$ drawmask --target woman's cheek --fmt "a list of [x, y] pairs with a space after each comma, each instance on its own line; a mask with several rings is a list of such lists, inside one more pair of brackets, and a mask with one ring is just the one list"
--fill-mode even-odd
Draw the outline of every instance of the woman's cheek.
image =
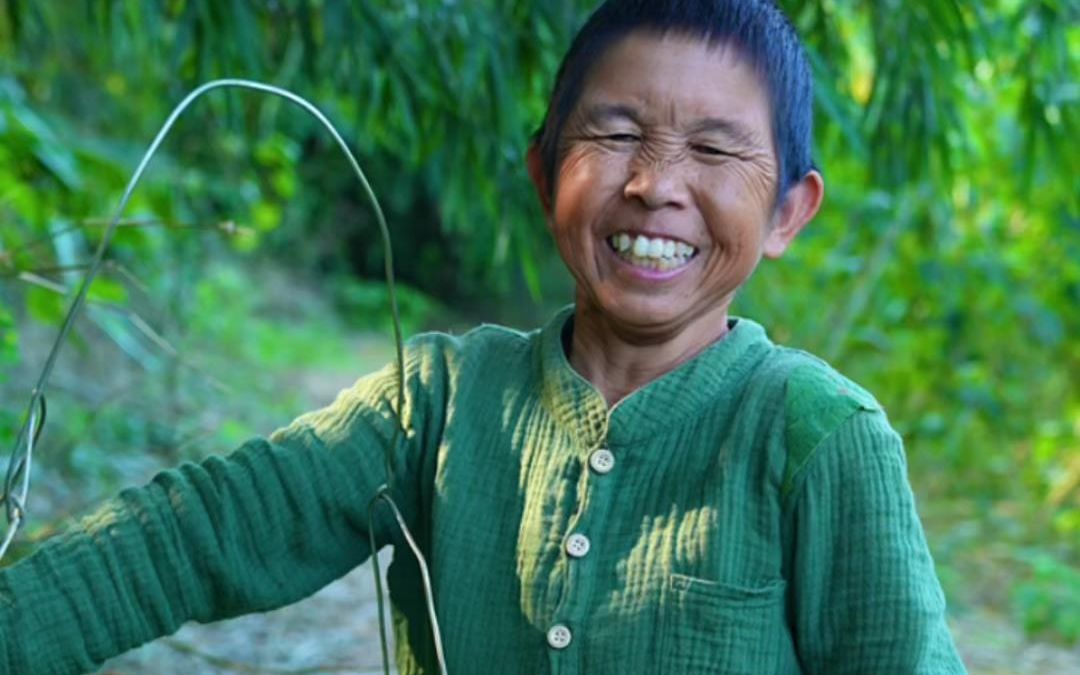
[[603, 207], [611, 197], [620, 194], [626, 179], [626, 166], [629, 160], [625, 153], [616, 153], [593, 144], [572, 145], [565, 155], [559, 170], [554, 211], [554, 217], [558, 223], [590, 222], [597, 211]]
[[579, 148], [571, 148], [563, 158], [558, 174], [554, 217], [558, 223], [564, 223], [575, 220], [575, 216], [582, 208], [582, 203], [587, 193], [594, 172], [591, 167], [590, 154], [587, 150]]
[[730, 198], [754, 211], [759, 211], [764, 214], [770, 212], [775, 184], [770, 168], [756, 162], [733, 162], [729, 168], [729, 178], [727, 184], [734, 190]]

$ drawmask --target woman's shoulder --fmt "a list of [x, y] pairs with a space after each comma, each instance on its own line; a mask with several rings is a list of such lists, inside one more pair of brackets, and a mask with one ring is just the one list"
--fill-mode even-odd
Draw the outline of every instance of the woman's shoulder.
[[527, 351], [536, 340], [540, 330], [522, 331], [494, 324], [483, 323], [459, 334], [447, 331], [432, 331], [420, 333], [410, 337], [405, 343], [406, 354], [429, 358], [434, 356], [456, 359], [473, 357], [496, 358], [502, 355], [511, 356]]
[[783, 418], [782, 424], [786, 465], [784, 491], [790, 490], [796, 477], [811, 461], [820, 448], [846, 424], [856, 423], [880, 428], [883, 436], [894, 434], [881, 405], [870, 392], [817, 356], [802, 350], [774, 345], [762, 359], [753, 376], [753, 386], [769, 392], [768, 399]]
[[783, 346], [768, 342], [768, 348], [762, 352], [750, 375], [749, 387], [773, 399], [782, 398], [785, 414], [800, 416], [844, 415], [853, 410], [880, 411], [881, 406], [872, 394], [856, 382], [842, 374], [823, 359], [803, 350]]
[[533, 347], [537, 342], [538, 331], [526, 332], [491, 324], [482, 324], [458, 334], [446, 331], [418, 333], [406, 341], [404, 357], [406, 380], [429, 390], [442, 390], [444, 395], [461, 394], [463, 386], [474, 393], [475, 387], [466, 385], [486, 383], [489, 388], [498, 386], [501, 381], [520, 381], [531, 373]]
[[821, 411], [826, 410], [841, 412], [845, 410], [858, 409], [869, 411], [881, 411], [881, 405], [870, 392], [819, 357], [803, 350], [775, 345], [769, 356], [775, 367], [786, 373], [785, 396], [788, 410], [801, 411], [805, 409]]

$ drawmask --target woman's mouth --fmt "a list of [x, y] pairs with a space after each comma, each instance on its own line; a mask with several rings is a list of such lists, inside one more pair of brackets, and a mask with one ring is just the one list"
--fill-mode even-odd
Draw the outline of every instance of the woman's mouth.
[[661, 237], [649, 237], [622, 232], [610, 236], [606, 240], [610, 248], [619, 258], [636, 267], [649, 270], [666, 271], [677, 269], [687, 264], [699, 252], [696, 248], [682, 241]]

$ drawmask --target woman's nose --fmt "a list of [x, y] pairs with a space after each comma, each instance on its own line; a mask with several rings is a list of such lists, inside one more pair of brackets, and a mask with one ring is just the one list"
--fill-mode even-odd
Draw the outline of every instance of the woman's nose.
[[624, 198], [640, 201], [647, 209], [660, 209], [666, 207], [682, 208], [687, 205], [688, 198], [685, 178], [678, 161], [644, 163], [632, 169], [630, 177], [624, 187]]

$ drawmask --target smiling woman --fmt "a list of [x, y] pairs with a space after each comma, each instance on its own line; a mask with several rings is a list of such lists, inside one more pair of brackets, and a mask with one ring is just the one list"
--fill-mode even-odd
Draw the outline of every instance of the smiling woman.
[[[812, 169], [778, 197], [779, 163], [772, 132], [770, 98], [753, 65], [736, 49], [724, 44], [712, 45], [690, 35], [638, 32], [614, 44], [590, 71], [579, 103], [566, 122], [559, 153], [559, 170], [545, 210], [561, 255], [577, 281], [577, 308], [571, 361], [588, 379], [603, 378], [601, 390], [612, 404], [660, 374], [669, 371], [723, 336], [727, 329], [727, 311], [737, 289], [749, 278], [763, 254], [777, 258], [816, 212], [824, 192], [821, 176]], [[543, 200], [549, 192], [537, 146], [530, 153], [530, 170]]]
[[[305, 597], [368, 558], [381, 545], [409, 545], [390, 517], [369, 524], [367, 508], [394, 465], [393, 498], [427, 560], [450, 673], [729, 674], [962, 673], [944, 618], [944, 600], [908, 487], [902, 444], [873, 397], [811, 355], [774, 345], [756, 322], [727, 314], [732, 299], [763, 257], [780, 257], [817, 211], [825, 189], [810, 159], [810, 83], [804, 55], [791, 26], [769, 0], [608, 0], [581, 30], [560, 71], [547, 120], [528, 153], [528, 166], [560, 253], [577, 281], [576, 303], [528, 334], [487, 325], [460, 337], [429, 333], [410, 340], [403, 364], [363, 378], [329, 406], [227, 456], [164, 472], [143, 488], [124, 492], [83, 523], [0, 575], [0, 664], [7, 673], [90, 671], [104, 659], [195, 620], [208, 621], [277, 607]], [[438, 650], [420, 587], [427, 578], [412, 558], [399, 555], [389, 573], [401, 674], [438, 673]]]

